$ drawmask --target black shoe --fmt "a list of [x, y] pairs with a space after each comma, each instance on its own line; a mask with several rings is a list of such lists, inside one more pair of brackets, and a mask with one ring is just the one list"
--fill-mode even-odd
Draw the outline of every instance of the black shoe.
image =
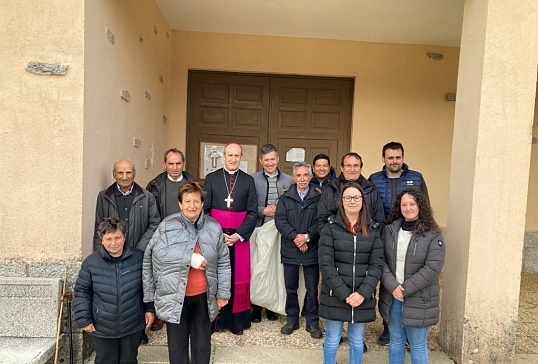
[[236, 328], [230, 327], [230, 332], [231, 332], [235, 335], [243, 335], [243, 331], [242, 329], [238, 329]]
[[282, 334], [288, 335], [292, 334], [295, 330], [299, 329], [299, 323], [286, 323], [280, 330]]
[[278, 320], [278, 315], [274, 312], [266, 309], [266, 315], [268, 320], [270, 321], [274, 321]]
[[260, 323], [261, 321], [261, 308], [258, 309], [257, 307], [255, 308], [253, 308], [251, 314], [251, 322], [254, 323]]
[[410, 351], [410, 345], [408, 339], [406, 339], [405, 345], [406, 349]]
[[311, 337], [314, 338], [318, 339], [322, 337], [322, 333], [318, 326], [319, 325], [306, 325], [306, 331], [310, 333]]
[[144, 332], [142, 332], [140, 339], [140, 344], [148, 344], [149, 340], [148, 335]]
[[388, 327], [385, 327], [382, 333], [379, 337], [378, 339], [378, 343], [383, 346], [385, 346], [389, 345], [390, 341], [390, 335]]
[[368, 347], [367, 347], [366, 343], [363, 342], [363, 353], [366, 353], [368, 351]]

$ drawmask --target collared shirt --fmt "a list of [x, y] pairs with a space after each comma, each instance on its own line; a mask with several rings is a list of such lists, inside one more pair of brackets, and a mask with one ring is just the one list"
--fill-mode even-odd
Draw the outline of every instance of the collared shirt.
[[175, 182], [179, 182], [183, 180], [183, 174], [182, 172], [177, 180], [175, 180], [168, 174], [167, 173], [167, 177], [170, 181]]
[[116, 183], [117, 187], [115, 194], [115, 198], [118, 211], [119, 218], [124, 221], [128, 224], [130, 211], [133, 202], [134, 196], [134, 182], [128, 192], [124, 193]]
[[303, 203], [305, 199], [308, 194], [309, 190], [309, 186], [305, 191], [305, 192], [298, 191], [300, 190], [298, 188], [297, 191], [299, 195], [299, 196], [301, 199]]

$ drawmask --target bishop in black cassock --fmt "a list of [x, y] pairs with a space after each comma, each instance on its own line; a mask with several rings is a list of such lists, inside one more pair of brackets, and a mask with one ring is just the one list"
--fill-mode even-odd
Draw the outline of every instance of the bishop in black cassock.
[[233, 334], [242, 334], [243, 330], [251, 326], [250, 311], [250, 248], [248, 240], [256, 227], [257, 215], [257, 198], [254, 180], [251, 176], [239, 169], [241, 150], [239, 145], [235, 143], [228, 143], [225, 148], [225, 167], [217, 170], [207, 175], [204, 184], [204, 188], [207, 193], [204, 202], [204, 212], [215, 218], [221, 226], [224, 233], [234, 237], [236, 233], [239, 240], [228, 243], [232, 272], [232, 281], [231, 298], [228, 304], [221, 309], [214, 324], [216, 329], [229, 328]]

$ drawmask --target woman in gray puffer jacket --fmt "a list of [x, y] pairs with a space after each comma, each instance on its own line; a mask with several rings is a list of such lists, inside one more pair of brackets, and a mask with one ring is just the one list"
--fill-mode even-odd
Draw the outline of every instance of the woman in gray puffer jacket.
[[228, 248], [225, 243], [221, 227], [213, 218], [204, 215], [202, 210], [205, 193], [197, 182], [189, 181], [178, 189], [178, 198], [181, 211], [166, 218], [162, 221], [146, 249], [143, 264], [144, 303], [154, 301], [156, 315], [166, 322], [170, 364], [188, 363], [188, 350], [189, 336], [191, 342], [192, 364], [209, 363], [211, 350], [211, 323], [216, 317], [220, 308], [227, 304], [230, 297], [231, 273]]
[[390, 338], [389, 355], [389, 364], [404, 364], [405, 340], [409, 341], [412, 364], [428, 364], [427, 338], [429, 327], [437, 323], [439, 318], [439, 276], [443, 267], [445, 255], [445, 246], [442, 234], [434, 219], [430, 205], [420, 190], [409, 188], [402, 191], [397, 197], [382, 236], [385, 260], [381, 282], [379, 308], [382, 318], [389, 323]]

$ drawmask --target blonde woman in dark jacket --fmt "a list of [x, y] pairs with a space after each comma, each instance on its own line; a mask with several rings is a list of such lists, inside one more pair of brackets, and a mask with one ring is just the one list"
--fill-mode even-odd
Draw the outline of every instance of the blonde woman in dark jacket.
[[367, 217], [368, 213], [362, 189], [358, 183], [349, 182], [344, 185], [340, 196], [341, 206], [336, 216], [331, 216], [322, 231], [318, 249], [319, 264], [322, 275], [322, 280], [319, 312], [320, 316], [326, 319], [326, 330], [323, 351], [323, 364], [334, 364], [344, 324], [348, 321], [349, 357], [349, 363], [358, 364], [362, 363], [364, 333], [367, 322], [375, 321], [375, 314], [376, 300], [374, 294], [382, 272], [383, 258], [381, 241], [377, 229], [370, 228]]
[[430, 326], [438, 323], [439, 313], [439, 276], [443, 267], [445, 255], [445, 246], [442, 234], [434, 219], [430, 204], [419, 190], [409, 188], [402, 191], [397, 197], [382, 236], [385, 260], [383, 270], [379, 309], [382, 316], [389, 324], [390, 337], [389, 356], [389, 364], [404, 364], [405, 340], [409, 341], [412, 364], [428, 364], [427, 338]]

